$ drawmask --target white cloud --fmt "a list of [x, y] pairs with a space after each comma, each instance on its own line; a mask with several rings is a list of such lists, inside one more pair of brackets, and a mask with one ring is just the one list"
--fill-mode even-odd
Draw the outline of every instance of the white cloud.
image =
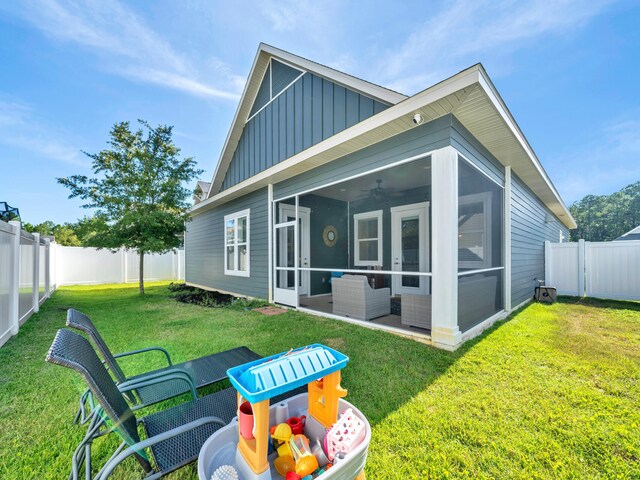
[[582, 26], [599, 14], [614, 0], [531, 0], [525, 1], [457, 0], [429, 17], [410, 33], [399, 47], [387, 52], [378, 67], [377, 77], [391, 83], [391, 87], [407, 93], [412, 93], [475, 63], [488, 54], [497, 55], [510, 55], [533, 41], [551, 35], [564, 35]]
[[[175, 50], [170, 44], [142, 21], [135, 12], [117, 0], [90, 0], [81, 4], [67, 0], [30, 0], [17, 14], [53, 39], [77, 44], [98, 56], [102, 66], [108, 71], [138, 82], [155, 84], [199, 96], [228, 99], [239, 99], [239, 91], [236, 80], [224, 63], [217, 59], [207, 62], [199, 61], [197, 65], [205, 64], [214, 67], [204, 73], [189, 59]], [[202, 80], [205, 75], [209, 78], [220, 78], [219, 85], [212, 85]]]
[[64, 135], [58, 128], [52, 127], [36, 115], [30, 106], [12, 101], [0, 101], [0, 144], [12, 147], [35, 154], [45, 160], [52, 160], [74, 165], [89, 166], [89, 161], [81, 152], [79, 148], [62, 139]]
[[328, 15], [328, 11], [336, 13], [331, 2], [315, 2], [308, 0], [264, 0], [259, 3], [260, 12], [264, 15], [274, 31], [279, 32], [286, 32], [301, 31], [309, 34], [313, 31], [326, 27], [326, 22], [330, 17], [335, 19], [334, 15]]
[[552, 176], [559, 191], [567, 203], [572, 203], [590, 194], [610, 194], [629, 184], [640, 181], [640, 161], [628, 161], [640, 158], [640, 121], [637, 116], [632, 119], [627, 118], [613, 121], [602, 127], [601, 131], [593, 135], [597, 140], [581, 149], [561, 155], [554, 159], [550, 159], [549, 165], [553, 165], [556, 171]]

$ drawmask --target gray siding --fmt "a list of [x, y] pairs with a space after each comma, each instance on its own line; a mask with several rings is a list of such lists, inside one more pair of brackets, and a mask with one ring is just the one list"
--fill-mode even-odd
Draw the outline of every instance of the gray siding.
[[451, 121], [450, 116], [446, 116], [392, 137], [379, 143], [345, 156], [339, 159], [274, 185], [274, 198], [284, 198], [300, 192], [319, 187], [331, 182], [338, 181], [351, 176], [367, 172], [373, 169], [394, 163], [435, 149], [442, 148], [450, 144]]
[[[187, 231], [185, 239], [185, 274], [187, 282], [243, 295], [259, 298], [268, 298], [268, 260], [267, 189], [265, 188], [211, 210], [194, 216], [187, 224]], [[250, 208], [249, 232], [250, 238], [250, 277], [224, 275], [224, 246], [223, 242], [224, 226], [224, 216]]]
[[223, 182], [222, 189], [226, 189], [365, 119], [387, 108], [388, 106], [307, 72], [246, 123]]
[[512, 306], [515, 307], [533, 296], [534, 288], [537, 284], [533, 278], [537, 278], [543, 280], [545, 276], [544, 265], [544, 242], [548, 240], [554, 242], [559, 242], [559, 232], [562, 231], [568, 242], [569, 230], [553, 215], [533, 193], [516, 175], [512, 175], [511, 227], [512, 247]]

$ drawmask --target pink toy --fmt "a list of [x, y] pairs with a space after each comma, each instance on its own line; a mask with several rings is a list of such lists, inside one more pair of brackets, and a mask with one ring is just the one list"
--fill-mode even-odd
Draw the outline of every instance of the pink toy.
[[247, 439], [254, 439], [253, 431], [254, 425], [253, 410], [251, 404], [246, 401], [240, 405], [239, 410], [239, 426], [240, 432], [243, 437]]
[[342, 414], [338, 420], [328, 432], [325, 437], [325, 449], [329, 460], [333, 460], [336, 452], [340, 452], [349, 453], [354, 450], [357, 446], [361, 444], [365, 437], [365, 425], [354, 413], [350, 407]]

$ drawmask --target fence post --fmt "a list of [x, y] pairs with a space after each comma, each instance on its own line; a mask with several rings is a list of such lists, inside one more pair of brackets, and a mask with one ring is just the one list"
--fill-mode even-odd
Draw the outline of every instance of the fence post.
[[578, 257], [579, 291], [581, 297], [590, 296], [590, 291], [588, 273], [588, 267], [586, 264], [586, 252], [588, 247], [588, 243], [584, 239], [580, 239], [578, 243]]
[[44, 260], [45, 270], [44, 286], [45, 290], [45, 297], [49, 298], [51, 293], [50, 288], [51, 278], [50, 280], [51, 270], [51, 251], [50, 253], [51, 246], [50, 239], [46, 238], [45, 241], [45, 256]]
[[19, 311], [19, 303], [20, 261], [20, 246], [21, 224], [17, 221], [10, 221], [9, 223], [13, 228], [13, 244], [12, 248], [13, 252], [13, 269], [11, 277], [10, 306], [10, 311], [11, 331], [12, 335], [18, 334], [19, 328], [19, 320], [20, 316]]
[[551, 250], [551, 243], [547, 240], [544, 244], [545, 260], [544, 258], [545, 272], [545, 285], [553, 285], [553, 279], [552, 270], [553, 266]]
[[33, 287], [32, 298], [33, 312], [36, 313], [39, 311], [39, 282], [40, 242], [40, 233], [33, 233], [34, 240], [33, 261]]
[[174, 282], [179, 279], [180, 275], [180, 264], [179, 262], [180, 258], [178, 254], [178, 250], [172, 250], [171, 253], [173, 253], [173, 270], [171, 273], [172, 279]]
[[121, 277], [122, 279], [122, 283], [127, 283], [128, 278], [127, 277], [128, 264], [127, 253], [126, 249], [123, 246], [120, 250], [122, 257], [122, 273]]

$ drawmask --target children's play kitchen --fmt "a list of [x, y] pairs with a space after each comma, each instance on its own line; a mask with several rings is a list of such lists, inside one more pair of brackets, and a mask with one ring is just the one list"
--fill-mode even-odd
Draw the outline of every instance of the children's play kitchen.
[[[315, 344], [255, 361], [227, 370], [229, 378], [238, 393], [238, 418], [216, 432], [203, 444], [198, 461], [199, 480], [312, 480], [365, 480], [364, 469], [371, 434], [370, 425], [362, 413], [343, 398], [348, 392], [340, 386], [340, 371], [347, 365], [348, 357], [324, 345]], [[270, 399], [307, 384], [307, 392], [270, 405]]]

